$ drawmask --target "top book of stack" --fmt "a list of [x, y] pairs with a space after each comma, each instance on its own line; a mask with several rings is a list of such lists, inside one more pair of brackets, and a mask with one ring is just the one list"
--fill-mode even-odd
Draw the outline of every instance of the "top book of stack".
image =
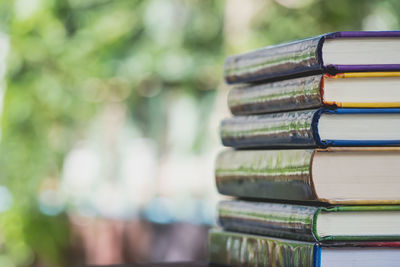
[[400, 31], [365, 31], [361, 32], [355, 31], [351, 32], [336, 32], [322, 35], [315, 37], [268, 47], [244, 54], [228, 57], [225, 66], [225, 78], [228, 84], [268, 81], [274, 81], [305, 76], [315, 74], [327, 73], [333, 75], [346, 72], [365, 72], [388, 71], [400, 71]]

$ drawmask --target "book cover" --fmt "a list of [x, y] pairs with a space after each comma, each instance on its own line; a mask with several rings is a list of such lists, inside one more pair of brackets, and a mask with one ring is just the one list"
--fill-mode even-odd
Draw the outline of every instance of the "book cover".
[[[400, 250], [400, 242], [357, 242], [333, 243], [328, 245], [312, 242], [305, 242], [286, 239], [281, 239], [257, 235], [244, 234], [213, 229], [209, 233], [209, 259], [210, 263], [233, 266], [278, 266], [283, 267], [310, 266], [319, 267], [330, 263], [329, 267], [336, 264], [328, 261], [338, 259], [338, 266], [367, 266], [380, 266], [398, 266], [398, 257]], [[379, 253], [374, 256], [370, 256], [374, 251]], [[330, 253], [333, 257], [327, 257]], [[362, 259], [369, 257], [373, 259]], [[388, 258], [390, 254], [392, 258]], [[378, 260], [376, 256], [380, 256]], [[371, 262], [374, 260], [379, 262]]]
[[[351, 84], [360, 79], [377, 78], [381, 81], [392, 79], [400, 76], [400, 72], [359, 72], [355, 73], [341, 73], [334, 75], [322, 74], [280, 81], [258, 84], [243, 84], [235, 86], [230, 90], [228, 97], [228, 105], [233, 115], [247, 115], [268, 113], [318, 108], [323, 106], [328, 107], [359, 108], [387, 108], [400, 107], [400, 102], [390, 98], [390, 95], [386, 96], [385, 101], [376, 101], [362, 100], [361, 96], [355, 101], [347, 101], [343, 102], [326, 99], [325, 92], [325, 85], [329, 80], [338, 79], [347, 81]], [[385, 94], [382, 87], [379, 94]]]
[[209, 234], [209, 259], [211, 263], [234, 266], [293, 266], [314, 266], [315, 251], [314, 244], [300, 241], [283, 240], [258, 236], [227, 232], [216, 230], [212, 230]]
[[274, 199], [283, 199], [308, 201], [319, 200], [312, 187], [311, 164], [314, 152], [313, 148], [306, 150], [258, 150], [254, 151], [244, 150], [237, 151], [229, 150], [225, 150], [218, 155], [216, 162], [215, 173], [217, 189], [221, 194], [239, 197], [248, 197]]
[[[279, 200], [288, 202], [327, 203], [334, 205], [346, 204], [357, 205], [400, 204], [399, 184], [399, 168], [396, 164], [400, 156], [400, 148], [392, 147], [370, 147], [354, 148], [337, 147], [325, 149], [282, 149], [260, 150], [236, 150], [228, 149], [221, 152], [216, 159], [215, 172], [216, 185], [219, 193], [230, 196], [256, 199]], [[324, 158], [325, 165], [316, 173], [317, 168]], [[351, 162], [352, 170], [346, 169], [347, 163]], [[321, 177], [324, 183], [317, 183]], [[347, 192], [338, 196], [341, 191]]]
[[261, 84], [245, 84], [236, 86], [231, 89], [228, 95], [228, 105], [232, 114], [235, 115], [247, 115], [267, 113], [295, 110], [308, 109], [322, 107], [323, 105], [322, 101], [321, 86], [323, 79], [323, 75], [314, 75], [311, 76]]
[[220, 125], [220, 134], [222, 142], [224, 146], [241, 148], [262, 147], [318, 147], [317, 140], [314, 135], [314, 125], [317, 118], [318, 110], [310, 110], [262, 115], [236, 116], [223, 120]]
[[[367, 218], [363, 215], [369, 212], [373, 212], [378, 216], [383, 215], [388, 212], [392, 214], [400, 214], [400, 205], [362, 206], [332, 206], [334, 207], [302, 205], [283, 203], [259, 202], [255, 202], [236, 200], [230, 201], [221, 201], [218, 206], [219, 221], [222, 228], [229, 231], [241, 232], [245, 233], [265, 235], [274, 237], [315, 242], [337, 242], [360, 241], [400, 241], [400, 230], [398, 234], [390, 235], [384, 230], [379, 234], [367, 234], [367, 230], [363, 235], [352, 233], [354, 234], [320, 234], [317, 224], [321, 212], [331, 214], [335, 213], [348, 214], [355, 217], [360, 215], [361, 220]], [[352, 225], [348, 225], [348, 232], [352, 232]], [[391, 216], [390, 220], [399, 221], [395, 218]], [[379, 227], [385, 227], [388, 225], [382, 225]]]
[[[344, 139], [340, 138], [334, 139], [322, 139], [320, 135], [320, 130], [319, 125], [320, 119], [323, 114], [351, 115], [360, 115], [359, 120], [364, 115], [373, 114], [377, 115], [392, 114], [398, 114], [400, 117], [400, 109], [362, 109], [340, 108], [335, 109], [321, 108], [317, 109], [257, 115], [241, 116], [235, 116], [222, 121], [220, 127], [220, 134], [223, 145], [228, 147], [243, 148], [305, 148], [339, 146], [396, 146], [400, 145], [400, 133], [398, 138], [385, 140], [375, 139], [368, 139], [356, 137], [353, 139]], [[367, 125], [361, 123], [360, 134], [365, 132], [363, 128], [372, 129]]]
[[322, 73], [327, 73], [334, 74], [342, 72], [381, 71], [385, 71], [400, 70], [400, 64], [385, 64], [351, 65], [324, 65], [322, 58], [322, 48], [324, 41], [328, 39], [345, 38], [357, 38], [380, 37], [388, 38], [395, 37], [400, 37], [400, 31], [352, 31], [348, 32], [336, 32], [325, 34], [311, 38], [286, 43], [268, 47], [244, 54], [228, 57], [225, 64], [225, 78], [228, 83], [252, 82], [271, 79], [282, 79], [290, 77], [296, 77]]

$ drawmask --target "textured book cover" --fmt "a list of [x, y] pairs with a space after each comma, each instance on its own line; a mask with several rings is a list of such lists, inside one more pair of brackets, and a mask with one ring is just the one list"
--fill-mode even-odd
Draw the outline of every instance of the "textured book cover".
[[327, 73], [334, 74], [344, 72], [377, 71], [385, 71], [400, 70], [400, 64], [380, 64], [358, 65], [331, 65], [325, 66], [322, 60], [322, 47], [325, 39], [348, 38], [383, 37], [400, 37], [400, 31], [383, 31], [369, 32], [355, 31], [353, 32], [337, 32], [325, 34], [311, 38], [296, 41], [267, 47], [251, 52], [239, 55], [228, 57], [225, 64], [225, 80], [229, 83], [251, 82], [272, 79], [282, 79], [295, 76], [303, 76], [321, 73]]
[[316, 121], [318, 110], [307, 110], [300, 111], [262, 115], [237, 116], [226, 119], [221, 122], [220, 129], [220, 135], [224, 146], [241, 148], [258, 147], [318, 147], [317, 141], [314, 135], [314, 131], [313, 122]]
[[220, 127], [220, 135], [224, 146], [239, 148], [306, 148], [336, 146], [395, 146], [400, 145], [400, 138], [391, 140], [377, 140], [357, 139], [351, 140], [337, 139], [321, 140], [319, 132], [319, 120], [322, 114], [362, 115], [369, 114], [400, 114], [400, 109], [357, 109], [343, 108], [333, 109], [321, 108], [309, 110], [245, 116], [235, 116], [222, 121]]
[[228, 95], [228, 105], [233, 115], [246, 115], [266, 113], [295, 110], [317, 108], [323, 106], [322, 100], [321, 87], [323, 79], [323, 75], [315, 75], [302, 78], [298, 78], [275, 82], [259, 84], [245, 84], [237, 86], [231, 89]]
[[[260, 199], [309, 202], [320, 202], [329, 203], [333, 205], [346, 204], [358, 205], [373, 204], [400, 204], [400, 200], [399, 196], [390, 199], [367, 198], [359, 196], [356, 191], [345, 198], [324, 198], [320, 197], [316, 189], [312, 167], [315, 161], [316, 155], [327, 155], [337, 153], [359, 153], [366, 156], [373, 155], [377, 153], [385, 157], [389, 155], [396, 155], [400, 152], [400, 148], [391, 147], [385, 148], [374, 147], [358, 148], [340, 148], [318, 149], [308, 149], [236, 150], [227, 149], [221, 152], [217, 157], [215, 169], [215, 176], [217, 188], [220, 194], [231, 196]], [[370, 184], [363, 183], [352, 188], [361, 192], [365, 190], [371, 190]], [[392, 176], [388, 175], [387, 182], [398, 177], [394, 173]], [[359, 163], [356, 171], [363, 167], [362, 163]], [[384, 183], [376, 186], [385, 187]], [[334, 185], [335, 180], [332, 180], [332, 185]], [[395, 157], [390, 163], [395, 161]], [[345, 171], [341, 169], [341, 174]]]
[[212, 263], [235, 266], [285, 266], [289, 267], [302, 266], [314, 266], [315, 249], [313, 243], [309, 243], [298, 241], [285, 240], [228, 232], [216, 230], [211, 230], [209, 236], [209, 259]]
[[308, 150], [257, 150], [253, 151], [241, 150], [240, 151], [226, 150], [219, 154], [217, 158], [215, 172], [217, 188], [221, 194], [240, 197], [249, 197], [275, 199], [281, 199], [311, 201], [318, 199], [314, 192], [312, 185], [311, 168], [311, 163], [314, 152], [313, 148]]
[[[281, 203], [257, 202], [234, 200], [232, 201], [221, 201], [218, 206], [219, 221], [221, 226], [226, 230], [231, 231], [270, 236], [274, 237], [315, 242], [323, 242], [372, 241], [400, 241], [400, 235], [323, 235], [319, 235], [317, 229], [317, 222], [321, 213], [350, 213], [355, 216], [358, 214], [363, 215], [363, 212], [374, 212], [382, 214], [385, 212], [400, 213], [400, 205], [364, 206], [340, 206], [328, 207], [301, 205]], [[385, 228], [385, 225], [380, 226]]]
[[344, 79], [350, 83], [357, 79], [375, 78], [384, 79], [389, 79], [400, 76], [400, 72], [359, 72], [355, 73], [342, 73], [334, 75], [323, 74], [260, 84], [244, 84], [233, 87], [230, 91], [228, 97], [228, 105], [233, 115], [247, 115], [277, 112], [318, 108], [323, 106], [330, 107], [357, 108], [373, 108], [400, 107], [400, 103], [391, 99], [385, 102], [362, 102], [361, 100], [348, 102], [333, 102], [326, 99], [324, 92], [325, 83], [327, 79]]
[[[209, 261], [212, 263], [233, 266], [251, 266], [290, 267], [303, 266], [316, 267], [323, 266], [321, 258], [326, 254], [321, 253], [325, 248], [333, 250], [338, 249], [352, 253], [352, 248], [363, 248], [368, 250], [368, 248], [383, 249], [389, 251], [398, 250], [400, 246], [400, 242], [357, 242], [335, 243], [326, 245], [310, 242], [305, 242], [286, 239], [281, 239], [257, 235], [245, 234], [223, 231], [216, 229], [212, 229], [209, 234]], [[350, 262], [351, 266], [361, 266], [354, 262]], [[397, 262], [390, 262], [392, 266], [397, 266]]]

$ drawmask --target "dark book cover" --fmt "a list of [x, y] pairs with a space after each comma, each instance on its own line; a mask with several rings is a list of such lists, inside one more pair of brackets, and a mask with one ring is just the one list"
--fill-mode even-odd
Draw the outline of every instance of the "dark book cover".
[[395, 108], [389, 109], [362, 109], [340, 108], [335, 109], [325, 108], [317, 109], [267, 114], [261, 115], [235, 116], [222, 121], [220, 127], [220, 133], [222, 142], [224, 146], [238, 148], [305, 148], [339, 146], [396, 146], [400, 145], [400, 132], [398, 139], [388, 140], [370, 140], [360, 139], [346, 140], [340, 139], [322, 140], [319, 133], [319, 120], [322, 114], [345, 114], [360, 115], [361, 120], [362, 115], [373, 114], [398, 114], [400, 117], [400, 109]]
[[225, 78], [228, 83], [256, 82], [266, 80], [277, 80], [303, 76], [321, 73], [327, 73], [334, 74], [344, 72], [383, 71], [387, 71], [400, 70], [400, 64], [379, 64], [357, 65], [325, 65], [322, 58], [322, 48], [324, 41], [328, 39], [347, 38], [400, 38], [400, 31], [345, 31], [343, 32], [333, 32], [310, 38], [267, 47], [244, 54], [228, 57], [225, 64]]

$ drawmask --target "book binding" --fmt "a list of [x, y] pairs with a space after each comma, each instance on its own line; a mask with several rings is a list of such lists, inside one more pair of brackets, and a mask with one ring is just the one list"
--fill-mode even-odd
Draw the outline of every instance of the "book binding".
[[246, 150], [241, 150], [237, 151], [231, 150], [226, 150], [220, 153], [217, 158], [215, 173], [217, 188], [221, 194], [239, 197], [250, 197], [268, 199], [281, 199], [311, 201], [317, 199], [312, 185], [311, 166], [314, 150], [256, 150], [252, 151]]
[[342, 32], [335, 32], [292, 42], [267, 47], [244, 54], [228, 57], [225, 63], [225, 79], [228, 84], [248, 82], [256, 82], [264, 80], [279, 80], [291, 77], [298, 77], [315, 74], [322, 73], [336, 74], [342, 72], [390, 71], [400, 70], [400, 64], [380, 64], [358, 65], [331, 65], [325, 66], [322, 57], [322, 48], [323, 44], [326, 39], [346, 38], [362, 38], [381, 37], [385, 38], [400, 37], [400, 31], [347, 31]]
[[219, 231], [220, 230], [211, 230], [209, 234], [209, 259], [211, 263], [217, 264], [239, 266], [280, 266], [284, 267], [307, 266], [318, 266], [316, 260], [315, 254], [319, 250], [313, 243], [309, 243], [297, 241], [283, 240], [258, 236]]
[[308, 109], [321, 107], [323, 105], [322, 100], [321, 83], [324, 81], [322, 75], [315, 75], [307, 77], [292, 79], [282, 81], [260, 84], [247, 84], [234, 87], [229, 93], [228, 98], [228, 105], [233, 115], [250, 115], [304, 109]]
[[339, 242], [380, 241], [400, 241], [400, 235], [387, 235], [383, 234], [377, 235], [353, 235], [349, 234], [345, 235], [319, 235], [317, 227], [318, 219], [321, 213], [342, 213], [355, 212], [360, 215], [364, 212], [400, 212], [400, 205], [362, 206], [315, 206], [301, 205], [285, 203], [255, 202], [251, 201], [231, 200], [233, 201], [221, 201], [218, 206], [219, 222], [221, 226], [224, 230], [270, 236], [280, 238], [323, 243]]
[[322, 108], [310, 110], [297, 111], [258, 115], [240, 116], [236, 116], [223, 120], [220, 127], [220, 134], [223, 145], [228, 147], [243, 148], [313, 148], [318, 147], [323, 148], [331, 146], [396, 146], [400, 145], [400, 139], [386, 140], [369, 140], [363, 139], [355, 140], [329, 139], [323, 140], [320, 136], [318, 127], [320, 118], [322, 114], [339, 114], [343, 115], [356, 114], [364, 115], [371, 114], [400, 114], [400, 108], [392, 108], [388, 109], [384, 108], [367, 109], [347, 108]]

